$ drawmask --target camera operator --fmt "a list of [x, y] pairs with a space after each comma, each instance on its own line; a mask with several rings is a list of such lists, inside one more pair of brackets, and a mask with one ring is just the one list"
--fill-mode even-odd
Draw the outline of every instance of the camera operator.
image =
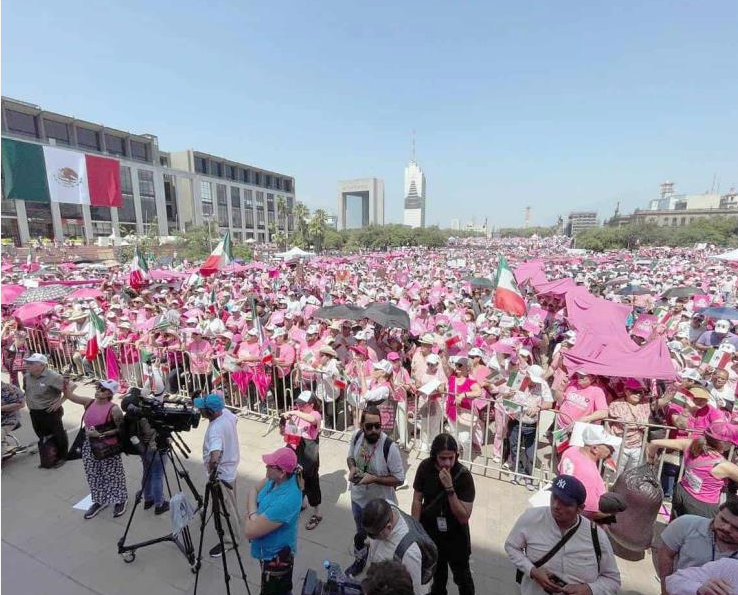
[[347, 461], [349, 475], [352, 509], [357, 533], [354, 538], [355, 561], [346, 570], [347, 575], [353, 577], [358, 576], [364, 569], [368, 554], [366, 543], [367, 536], [361, 521], [363, 508], [373, 499], [380, 498], [396, 503], [395, 487], [401, 485], [406, 477], [399, 448], [381, 429], [380, 411], [375, 406], [369, 406], [361, 414], [361, 428], [352, 438], [349, 449]]
[[140, 393], [126, 395], [121, 404], [121, 408], [125, 413], [124, 420], [132, 444], [138, 440], [137, 446], [141, 457], [143, 470], [141, 491], [136, 494], [137, 500], [142, 494], [144, 502], [144, 511], [154, 507], [154, 515], [161, 515], [169, 510], [169, 502], [165, 500], [163, 484], [165, 472], [166, 457], [160, 456], [156, 445], [157, 433], [146, 418], [141, 416], [133, 416], [129, 411], [129, 405], [137, 406], [140, 398]]
[[473, 595], [475, 591], [474, 584], [469, 565], [471, 550], [470, 535], [468, 522], [471, 515], [475, 493], [474, 480], [469, 470], [458, 461], [459, 453], [458, 445], [454, 437], [446, 432], [436, 436], [431, 445], [430, 457], [421, 462], [417, 470], [414, 482], [414, 495], [411, 515], [421, 523], [438, 548], [438, 560], [431, 590], [432, 595], [445, 595], [449, 565], [460, 595]]
[[614, 595], [620, 589], [620, 575], [610, 543], [603, 529], [582, 516], [587, 495], [584, 485], [573, 476], [559, 475], [552, 481], [550, 507], [537, 507], [526, 510], [517, 520], [504, 545], [508, 557], [517, 568], [522, 595], [541, 595], [545, 593], [564, 593], [568, 595]]
[[266, 469], [266, 477], [249, 489], [247, 500], [247, 518], [245, 522], [245, 535], [251, 542], [251, 555], [260, 561], [261, 569], [261, 595], [289, 595], [292, 591], [292, 577], [296, 547], [298, 523], [302, 502], [302, 491], [300, 474], [295, 451], [288, 447], [282, 447], [271, 453], [262, 456]]
[[[192, 403], [200, 410], [201, 414], [209, 423], [205, 435], [203, 445], [203, 460], [209, 475], [217, 468], [217, 480], [221, 483], [224, 502], [233, 527], [235, 543], [232, 542], [230, 532], [226, 530], [224, 534], [224, 544], [232, 549], [238, 546], [241, 536], [240, 519], [237, 504], [236, 481], [238, 467], [240, 460], [240, 449], [236, 426], [237, 418], [225, 406], [223, 397], [217, 394], [210, 394], [204, 397], [195, 398]], [[224, 553], [219, 543], [209, 550], [210, 557], [220, 557]]]

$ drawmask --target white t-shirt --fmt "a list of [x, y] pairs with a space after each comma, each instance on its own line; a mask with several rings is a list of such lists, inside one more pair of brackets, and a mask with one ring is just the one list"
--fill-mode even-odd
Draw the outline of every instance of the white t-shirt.
[[238, 466], [240, 459], [240, 447], [236, 427], [237, 417], [227, 409], [224, 409], [219, 417], [210, 421], [204, 437], [203, 448], [203, 459], [206, 469], [211, 452], [216, 451], [222, 452], [218, 469], [218, 478], [231, 483], [236, 479]]

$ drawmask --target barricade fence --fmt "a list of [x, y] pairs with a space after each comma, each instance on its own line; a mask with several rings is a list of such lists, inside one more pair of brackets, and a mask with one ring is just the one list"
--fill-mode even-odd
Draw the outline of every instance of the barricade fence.
[[[302, 362], [286, 367], [252, 358], [239, 359], [227, 353], [216, 353], [203, 360], [179, 346], [133, 344], [116, 340], [103, 341], [96, 356], [91, 360], [86, 357], [87, 336], [76, 336], [30, 329], [28, 335], [30, 350], [48, 355], [50, 367], [67, 376], [118, 380], [123, 391], [136, 386], [145, 395], [190, 397], [196, 392], [222, 391], [227, 407], [238, 414], [278, 425], [285, 412], [295, 409], [297, 396], [303, 391], [312, 391], [321, 417], [321, 435], [347, 441], [359, 427], [361, 410], [372, 403], [380, 409], [383, 430], [395, 440], [403, 450], [418, 457], [427, 455], [434, 437], [445, 430], [456, 438], [461, 451], [460, 460], [474, 472], [540, 487], [556, 475], [561, 450], [575, 430], [575, 424], [562, 412], [551, 409], [527, 411], [521, 406], [516, 409], [507, 396], [467, 398], [448, 392], [436, 392], [428, 396], [413, 388], [394, 389], [389, 398], [377, 403], [368, 402], [363, 398], [360, 383], [336, 374], [315, 369]], [[624, 439], [611, 460], [601, 462], [603, 476], [608, 485], [613, 483], [619, 474], [644, 462], [649, 434], [667, 434], [678, 428], [659, 424], [606, 419], [602, 423], [610, 433], [621, 436], [640, 434], [640, 445], [628, 447]], [[671, 455], [665, 459], [679, 465], [677, 482], [683, 473], [680, 456]], [[658, 475], [661, 476], [665, 458], [658, 461]]]

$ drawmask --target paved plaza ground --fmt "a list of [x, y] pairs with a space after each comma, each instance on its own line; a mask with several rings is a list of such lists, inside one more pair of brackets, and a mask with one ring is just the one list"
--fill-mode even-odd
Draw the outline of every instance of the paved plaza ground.
[[[110, 507], [88, 522], [73, 505], [89, 494], [81, 461], [73, 461], [56, 470], [37, 469], [38, 455], [20, 454], [5, 464], [2, 470], [2, 591], [27, 595], [120, 595], [124, 594], [179, 595], [193, 592], [194, 578], [185, 559], [171, 542], [139, 550], [134, 563], [126, 564], [117, 553], [117, 544], [129, 515], [113, 520]], [[473, 555], [471, 565], [478, 593], [494, 595], [517, 594], [513, 568], [504, 554], [503, 542], [518, 515], [527, 507], [528, 490], [494, 478], [475, 475], [477, 494], [471, 525]], [[323, 494], [323, 521], [315, 531], [304, 530], [309, 511], [302, 514], [295, 571], [295, 592], [299, 594], [307, 568], [320, 568], [326, 558], [348, 566], [354, 530], [344, 472], [346, 442], [326, 438], [321, 441], [321, 483]], [[277, 430], [261, 422], [243, 419], [238, 422], [241, 450], [239, 473], [239, 498], [245, 511], [246, 486], [263, 475], [264, 468], [260, 455], [283, 444]], [[623, 578], [622, 593], [651, 595], [660, 592], [649, 556], [637, 563], [618, 560]], [[169, 533], [168, 515], [157, 516], [138, 507], [129, 540], [139, 541]], [[199, 489], [204, 486], [201, 447], [206, 422], [183, 436], [193, 451], [186, 465]], [[220, 562], [205, 556], [199, 592], [210, 595], [225, 593]], [[131, 501], [141, 477], [141, 463], [133, 457], [124, 457]], [[252, 594], [258, 594], [259, 570], [243, 544], [241, 549]], [[73, 404], [65, 404], [65, 421], [72, 440], [78, 427], [82, 408]], [[234, 594], [246, 592], [233, 555], [228, 556], [232, 575], [231, 587]], [[15, 433], [24, 445], [35, 440], [28, 415], [23, 412], [23, 427]], [[398, 491], [399, 503], [409, 512], [413, 490]], [[414, 453], [409, 456], [408, 482], [410, 486], [419, 461]], [[205, 553], [216, 541], [212, 526], [206, 528]], [[458, 592], [452, 583], [448, 593]]]

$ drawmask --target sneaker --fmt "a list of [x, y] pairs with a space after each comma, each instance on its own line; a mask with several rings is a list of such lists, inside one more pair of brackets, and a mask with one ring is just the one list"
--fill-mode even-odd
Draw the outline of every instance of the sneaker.
[[510, 480], [510, 483], [516, 485], [520, 485], [522, 484], [522, 480], [520, 480], [517, 476], [513, 476]]
[[122, 516], [126, 511], [127, 501], [123, 501], [125, 502], [115, 504], [114, 509], [113, 516], [114, 518]]
[[103, 504], [93, 503], [84, 514], [84, 519], [88, 520], [93, 518], [102, 510], [107, 507], [107, 504]]
[[169, 503], [170, 502], [166, 501], [161, 504], [155, 507], [155, 515], [160, 515], [168, 511], [169, 511], [170, 507]]
[[525, 486], [530, 492], [536, 491], [536, 488], [533, 481], [531, 480], [526, 480]]
[[223, 549], [220, 544], [217, 544], [217, 545], [210, 549], [209, 553], [210, 557], [217, 558], [217, 557], [221, 557], [223, 554]]
[[494, 456], [492, 460], [494, 464], [499, 464], [501, 461], [501, 457], [497, 456]]
[[346, 575], [354, 578], [362, 573], [366, 564], [366, 559], [357, 559], [346, 569], [345, 573]]

